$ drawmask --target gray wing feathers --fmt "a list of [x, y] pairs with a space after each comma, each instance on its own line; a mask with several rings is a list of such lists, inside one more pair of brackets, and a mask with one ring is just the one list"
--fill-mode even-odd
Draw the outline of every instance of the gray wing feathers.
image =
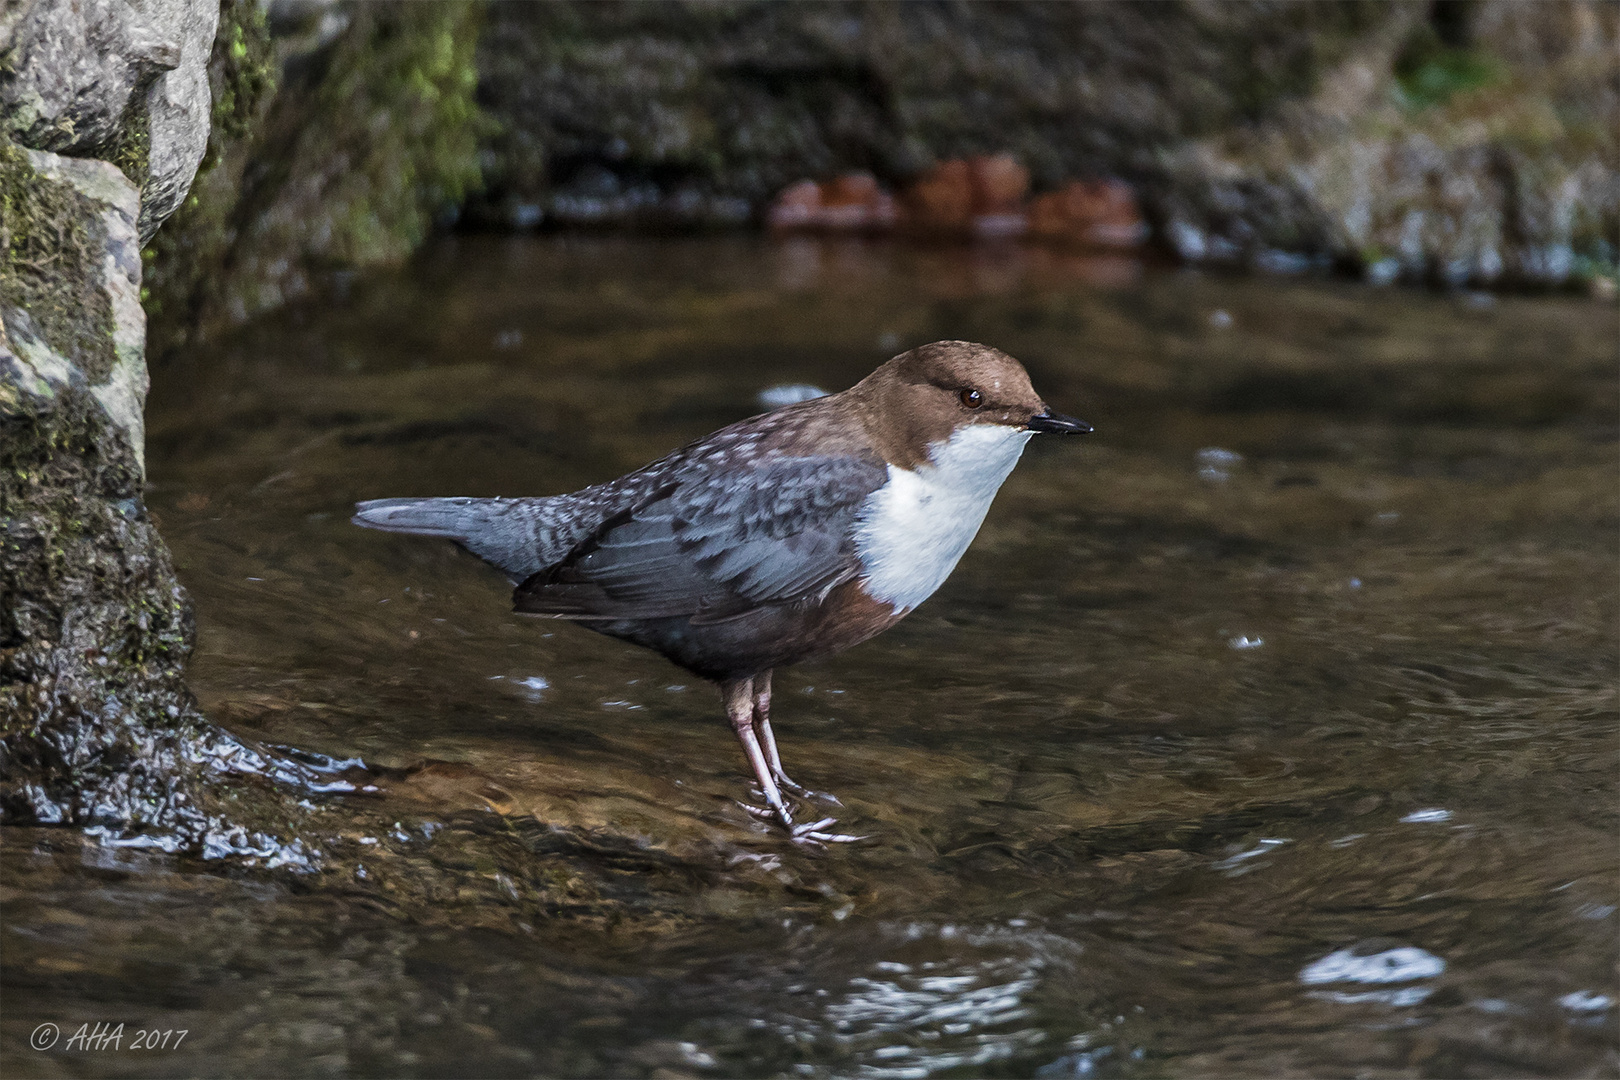
[[886, 479], [886, 470], [873, 457], [782, 458], [754, 468], [675, 470], [668, 487], [606, 523], [567, 560], [523, 583], [517, 591], [517, 610], [577, 618], [649, 618], [691, 615], [696, 621], [718, 621], [742, 613], [761, 603], [789, 603], [815, 596], [852, 577], [858, 566], [853, 548], [853, 527], [861, 502]]
[[714, 581], [725, 583], [751, 602], [779, 602], [827, 588], [846, 577], [853, 561], [853, 523], [862, 501], [886, 480], [886, 471], [874, 460], [852, 457], [783, 459], [754, 471], [747, 485], [695, 485], [677, 492], [674, 500], [684, 524], [680, 537], [685, 548]]

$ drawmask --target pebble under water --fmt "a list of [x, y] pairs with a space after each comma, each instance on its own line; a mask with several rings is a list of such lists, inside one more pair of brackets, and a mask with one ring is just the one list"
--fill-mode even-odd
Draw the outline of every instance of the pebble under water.
[[[121, 848], [60, 829], [3, 829], [5, 1007], [0, 1034], [6, 1076], [1530, 1076], [1617, 1074], [1617, 657], [1616, 310], [1593, 299], [1426, 294], [1316, 281], [1217, 277], [1019, 248], [918, 249], [862, 241], [462, 237], [328, 305], [307, 305], [156, 368], [148, 420], [151, 505], [196, 604], [201, 637], [190, 675], [207, 714], [241, 736], [371, 777], [309, 794], [299, 841], [346, 877]], [[1051, 407], [1095, 424], [1087, 439], [1034, 440], [952, 579], [896, 629], [835, 659], [777, 673], [775, 724], [790, 774], [841, 799], [837, 826], [865, 842], [807, 848], [738, 809], [748, 772], [712, 689], [651, 654], [570, 626], [515, 617], [501, 577], [451, 545], [352, 528], [351, 503], [390, 495], [550, 495], [616, 476], [773, 401], [849, 385], [895, 352], [942, 337], [986, 341], [1022, 359]], [[458, 836], [511, 837], [517, 865], [469, 857]], [[96, 1022], [126, 1025], [118, 1047], [70, 1038]], [[177, 1046], [132, 1050], [136, 1030], [187, 1031]], [[455, 904], [475, 882], [512, 901]], [[45, 1022], [63, 1031], [49, 1051], [28, 1046]]]

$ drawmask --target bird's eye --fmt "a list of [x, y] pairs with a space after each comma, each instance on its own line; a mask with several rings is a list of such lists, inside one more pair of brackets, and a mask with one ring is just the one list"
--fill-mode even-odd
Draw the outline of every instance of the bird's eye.
[[959, 399], [964, 406], [970, 409], [978, 409], [983, 403], [983, 398], [981, 393], [974, 389], [963, 389], [959, 395]]

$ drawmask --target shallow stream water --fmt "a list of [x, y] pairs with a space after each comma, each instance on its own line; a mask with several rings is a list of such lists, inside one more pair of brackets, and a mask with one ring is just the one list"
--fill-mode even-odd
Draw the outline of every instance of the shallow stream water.
[[[1322, 282], [1222, 278], [1013, 248], [917, 250], [883, 243], [462, 237], [331, 305], [303, 307], [156, 370], [149, 414], [150, 502], [196, 603], [201, 634], [191, 678], [208, 714], [244, 737], [368, 763], [381, 780], [365, 811], [398, 821], [396, 841], [450, 880], [506, 871], [458, 861], [446, 827], [508, 831], [595, 891], [591, 917], [488, 914], [471, 926], [357, 878], [351, 890], [306, 887], [295, 870], [250, 873], [83, 843], [59, 830], [5, 830], [5, 1074], [13, 1076], [1557, 1076], [1617, 1074], [1617, 838], [1617, 321], [1613, 306], [1582, 299], [1443, 296]], [[761, 392], [790, 383], [844, 388], [896, 351], [944, 337], [987, 341], [1023, 359], [1050, 406], [1096, 425], [1089, 439], [1035, 440], [952, 579], [898, 628], [833, 660], [777, 673], [776, 727], [791, 774], [842, 799], [838, 827], [864, 842], [800, 847], [738, 809], [747, 771], [712, 689], [649, 653], [575, 628], [515, 617], [501, 577], [448, 544], [362, 531], [346, 521], [353, 501], [393, 495], [549, 495], [615, 476], [760, 407]], [[176, 1049], [27, 1047], [45, 1022], [190, 1032]], [[358, 796], [311, 796], [326, 835], [344, 835]]]

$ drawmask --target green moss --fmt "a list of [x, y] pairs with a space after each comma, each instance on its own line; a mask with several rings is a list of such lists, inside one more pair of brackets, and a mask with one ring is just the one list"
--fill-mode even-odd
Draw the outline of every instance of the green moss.
[[1443, 104], [1457, 93], [1490, 85], [1500, 78], [1500, 68], [1488, 58], [1472, 50], [1448, 49], [1403, 72], [1398, 72], [1397, 85], [1401, 93], [1403, 104], [1412, 109], [1421, 109]]
[[[88, 392], [68, 388], [41, 410], [14, 410], [0, 418], [0, 503], [6, 552], [0, 579], [6, 599], [0, 616], [0, 735], [47, 726], [60, 729], [101, 723], [95, 697], [110, 694], [166, 725], [171, 717], [167, 706], [189, 704], [178, 666], [191, 647], [190, 611], [167, 600], [176, 590], [162, 545], [136, 500], [141, 485], [133, 448]], [[71, 633], [74, 641], [96, 641], [95, 657], [62, 656], [58, 651]], [[153, 670], [152, 662], [166, 657], [168, 670]]]
[[25, 153], [0, 132], [0, 304], [27, 312], [49, 346], [72, 361], [93, 383], [105, 377], [115, 362], [112, 334], [113, 318], [109, 300], [98, 284], [102, 276], [98, 207], [67, 184], [44, 180], [34, 171]]
[[1419, 27], [1407, 41], [1395, 63], [1396, 86], [1402, 106], [1417, 111], [1444, 104], [1458, 93], [1485, 87], [1501, 80], [1504, 75], [1504, 68], [1492, 58], [1477, 50], [1443, 40], [1431, 21]]
[[186, 199], [143, 252], [142, 302], [147, 311], [149, 352], [155, 353], [184, 339], [201, 301], [204, 283], [220, 278], [234, 234], [230, 218], [241, 192], [242, 167], [276, 92], [276, 64], [264, 10], [255, 0], [222, 0], [220, 18], [208, 68], [213, 105], [207, 149]]
[[256, 127], [261, 104], [275, 93], [276, 75], [273, 51], [263, 6], [253, 0], [222, 0], [219, 25], [210, 61], [210, 77], [213, 100], [209, 145], [199, 173], [205, 172], [217, 164], [225, 148], [246, 139]]
[[117, 148], [108, 159], [122, 171], [131, 182], [138, 187], [143, 187], [149, 177], [150, 141], [150, 118], [145, 87], [137, 87], [138, 93], [133, 93], [127, 106], [121, 127], [122, 139]]
[[336, 42], [327, 72], [313, 96], [310, 115], [331, 118], [336, 122], [305, 133], [300, 150], [348, 158], [352, 168], [337, 177], [330, 198], [334, 230], [320, 254], [325, 262], [353, 267], [397, 262], [410, 254], [428, 234], [437, 216], [458, 205], [482, 183], [477, 149], [489, 126], [475, 100], [478, 77], [474, 60], [484, 11], [480, 3], [368, 5], [356, 9], [354, 25]]
[[160, 351], [274, 306], [332, 270], [398, 263], [414, 251], [441, 217], [453, 212], [480, 184], [479, 141], [492, 129], [476, 102], [477, 73], [474, 60], [484, 9], [480, 3], [376, 3], [353, 6], [348, 28], [323, 51], [300, 58], [295, 78], [277, 87], [272, 46], [259, 5], [251, 0], [230, 0], [224, 8], [210, 68], [215, 105], [209, 150], [190, 196], [145, 253], [150, 347]]

